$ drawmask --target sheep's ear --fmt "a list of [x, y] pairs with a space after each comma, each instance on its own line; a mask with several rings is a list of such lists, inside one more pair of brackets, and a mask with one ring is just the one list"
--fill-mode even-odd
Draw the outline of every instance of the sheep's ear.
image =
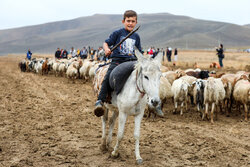
[[146, 59], [138, 49], [136, 47], [135, 51], [135, 55], [140, 63], [141, 62], [142, 62], [146, 60]]
[[162, 62], [163, 54], [163, 52], [159, 52], [155, 57], [153, 61], [160, 67]]

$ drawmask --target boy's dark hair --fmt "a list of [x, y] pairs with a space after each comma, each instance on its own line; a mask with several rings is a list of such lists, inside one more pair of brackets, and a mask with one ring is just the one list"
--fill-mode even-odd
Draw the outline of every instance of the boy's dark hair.
[[132, 17], [136, 17], [136, 21], [137, 19], [137, 13], [135, 11], [131, 10], [126, 10], [128, 11], [125, 11], [123, 18], [124, 21], [126, 19], [124, 18]]

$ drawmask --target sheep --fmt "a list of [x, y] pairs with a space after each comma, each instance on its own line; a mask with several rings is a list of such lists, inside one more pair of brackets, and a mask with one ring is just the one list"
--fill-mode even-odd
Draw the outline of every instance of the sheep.
[[102, 83], [106, 74], [106, 72], [107, 72], [110, 65], [105, 65], [97, 69], [95, 73], [96, 73], [94, 77], [93, 85], [94, 89], [94, 95], [97, 96], [98, 96], [99, 92], [100, 92]]
[[202, 71], [189, 71], [185, 73], [189, 76], [193, 76], [197, 78], [204, 79], [209, 77], [209, 71], [205, 70], [200, 70]]
[[193, 87], [194, 87], [193, 83], [198, 79], [192, 76], [183, 76], [179, 79], [185, 80], [188, 84], [189, 82], [190, 87], [189, 85], [188, 92], [189, 97], [190, 95], [191, 104], [195, 104], [193, 102]]
[[220, 73], [216, 73], [215, 71], [211, 71], [209, 74], [209, 77], [220, 78], [224, 75], [226, 74], [224, 72]]
[[24, 59], [20, 62], [19, 63], [19, 67], [22, 72], [25, 72], [26, 70], [26, 60]]
[[48, 59], [47, 57], [44, 63], [43, 61], [42, 68], [42, 76], [44, 74], [48, 74]]
[[58, 70], [60, 63], [56, 61], [56, 62], [53, 63], [52, 68], [55, 75], [56, 76], [57, 76]]
[[91, 61], [90, 61], [86, 59], [85, 59], [82, 66], [79, 70], [80, 76], [80, 78], [83, 78], [86, 82], [89, 78], [89, 75], [88, 77], [90, 66], [91, 68]]
[[[225, 96], [225, 90], [222, 82], [221, 79], [216, 79], [212, 77], [209, 77], [205, 86], [204, 93], [204, 98], [205, 110], [205, 114], [203, 111], [202, 120], [204, 120], [205, 116], [208, 117], [208, 110], [209, 104], [212, 104], [211, 115], [211, 121], [212, 125], [214, 123], [213, 119], [213, 115], [215, 107], [224, 100]], [[216, 113], [216, 119], [217, 117], [217, 111]]]
[[35, 72], [38, 73], [42, 74], [42, 65], [44, 62], [44, 60], [39, 60], [35, 63], [34, 68]]
[[174, 71], [170, 71], [163, 73], [162, 72], [162, 77], [163, 75], [166, 79], [167, 77], [167, 79], [170, 83], [172, 85], [174, 81], [175, 80], [181, 77], [182, 76], [186, 75], [184, 71], [180, 70], [176, 70], [174, 73]]
[[73, 80], [73, 84], [76, 78], [77, 80], [78, 74], [77, 66], [75, 64], [71, 64], [68, 68], [66, 72], [66, 74], [68, 78]]
[[59, 63], [58, 69], [58, 73], [60, 76], [64, 76], [64, 74], [65, 74], [67, 70], [66, 65], [65, 63], [61, 63], [60, 65]]
[[[229, 112], [231, 112], [232, 104], [232, 95], [233, 89], [232, 84], [227, 77], [222, 77], [221, 80], [224, 86], [225, 92], [225, 97], [224, 101], [226, 113], [226, 116], [229, 116]], [[230, 103], [230, 107], [229, 105]]]
[[94, 77], [96, 69], [100, 66], [99, 65], [98, 63], [94, 61], [93, 63], [92, 61], [92, 64], [89, 70], [89, 77], [91, 81]]
[[206, 80], [198, 79], [191, 84], [194, 85], [193, 91], [194, 101], [197, 107], [198, 112], [200, 112], [200, 107], [203, 111], [204, 107], [204, 89], [207, 81]]
[[180, 78], [176, 80], [175, 80], [172, 85], [171, 90], [174, 96], [174, 99], [175, 109], [173, 113], [176, 113], [178, 102], [181, 102], [181, 108], [180, 115], [183, 115], [183, 113], [182, 109], [185, 101], [186, 107], [186, 111], [187, 109], [187, 103], [188, 87], [190, 86], [188, 82]]
[[169, 71], [169, 68], [163, 65], [160, 67], [160, 69], [162, 73], [165, 72]]
[[248, 107], [247, 105], [250, 101], [250, 83], [247, 79], [247, 78], [243, 76], [240, 80], [236, 82], [233, 93], [233, 96], [235, 100], [236, 101], [244, 105], [245, 113], [245, 121], [247, 121]]

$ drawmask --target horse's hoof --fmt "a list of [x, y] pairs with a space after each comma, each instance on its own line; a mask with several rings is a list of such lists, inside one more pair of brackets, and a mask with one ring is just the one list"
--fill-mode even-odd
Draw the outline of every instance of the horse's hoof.
[[119, 156], [119, 152], [117, 153], [114, 151], [112, 151], [111, 156], [114, 158], [118, 158]]
[[143, 160], [144, 159], [138, 159], [136, 160], [138, 165], [142, 164]]

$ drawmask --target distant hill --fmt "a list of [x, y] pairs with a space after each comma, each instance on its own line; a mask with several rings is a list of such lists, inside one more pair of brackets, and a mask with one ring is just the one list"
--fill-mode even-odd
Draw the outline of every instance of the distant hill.
[[243, 25], [250, 28], [250, 24], [245, 24], [247, 25]]
[[[121, 22], [122, 18], [122, 15], [113, 15], [95, 14], [94, 16], [82, 17], [71, 20], [61, 21], [38, 25], [4, 30], [0, 30], [0, 54], [13, 53], [25, 53], [29, 47], [33, 52], [50, 53], [55, 51], [57, 47], [69, 49], [72, 45], [76, 48], [81, 48], [84, 46], [92, 46], [96, 48], [102, 45], [103, 41], [108, 37], [110, 33], [116, 29], [123, 27]], [[192, 48], [197, 49], [218, 47], [218, 43], [222, 42], [225, 47], [241, 47], [250, 46], [250, 27], [220, 22], [210, 21], [195, 19], [190, 17], [174, 15], [166, 13], [159, 13], [157, 14], [140, 14], [138, 17], [138, 25], [142, 25], [138, 32], [141, 38], [142, 46], [146, 48], [150, 46], [161, 47], [165, 48], [168, 46], [182, 48]]]

